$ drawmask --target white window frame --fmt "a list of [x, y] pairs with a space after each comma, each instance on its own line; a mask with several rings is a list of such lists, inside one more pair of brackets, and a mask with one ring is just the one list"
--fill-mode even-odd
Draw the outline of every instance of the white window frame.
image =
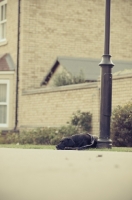
[[7, 88], [6, 95], [7, 99], [6, 97], [6, 102], [0, 102], [0, 105], [6, 105], [7, 107], [7, 116], [6, 123], [0, 123], [0, 127], [4, 127], [2, 128], [7, 127], [8, 127], [9, 121], [9, 80], [0, 80], [0, 84], [7, 84]]
[[[7, 41], [6, 36], [6, 32], [7, 18], [7, 0], [2, 0], [4, 1], [0, 1], [0, 45], [2, 43], [6, 43]], [[2, 10], [2, 6], [3, 8], [3, 13]], [[6, 6], [6, 10], [5, 12], [5, 8]]]

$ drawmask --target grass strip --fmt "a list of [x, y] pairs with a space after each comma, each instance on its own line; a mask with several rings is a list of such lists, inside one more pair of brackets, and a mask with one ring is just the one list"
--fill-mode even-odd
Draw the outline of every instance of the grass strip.
[[[0, 144], [0, 148], [13, 148], [28, 149], [49, 149], [54, 150], [56, 149], [54, 145], [37, 145], [27, 144], [23, 145], [17, 144]], [[89, 151], [106, 151], [121, 152], [132, 152], [132, 148], [130, 147], [112, 147], [112, 149], [89, 149]]]

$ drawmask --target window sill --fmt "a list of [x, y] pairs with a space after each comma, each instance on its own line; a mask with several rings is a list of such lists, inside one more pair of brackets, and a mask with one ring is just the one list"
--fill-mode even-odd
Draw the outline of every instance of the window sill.
[[7, 128], [9, 126], [6, 124], [0, 124], [0, 129], [3, 128]]
[[7, 44], [8, 43], [7, 40], [1, 40], [0, 42], [0, 46], [3, 46]]

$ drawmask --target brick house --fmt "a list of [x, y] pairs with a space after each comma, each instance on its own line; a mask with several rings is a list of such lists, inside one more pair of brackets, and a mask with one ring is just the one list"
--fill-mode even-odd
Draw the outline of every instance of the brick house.
[[[99, 114], [100, 82], [90, 83], [86, 83], [81, 85], [69, 86], [55, 88], [40, 86], [44, 78], [52, 67], [54, 62], [60, 56], [100, 60], [103, 53], [104, 39], [104, 14], [105, 0], [57, 0], [59, 1], [51, 0], [47, 1], [37, 0], [0, 0], [0, 89], [0, 130], [11, 130], [32, 127], [57, 126], [64, 125], [68, 120], [72, 113], [79, 109], [83, 111], [90, 111], [93, 116], [93, 132], [97, 132], [99, 127]], [[128, 65], [130, 69], [132, 65], [132, 0], [117, 0], [115, 1], [111, 0], [111, 46], [110, 50], [114, 64], [123, 63], [125, 69]], [[119, 104], [132, 99], [132, 76], [130, 73], [123, 76], [115, 77], [113, 83], [113, 107]], [[95, 66], [95, 71], [99, 70], [99, 66]]]

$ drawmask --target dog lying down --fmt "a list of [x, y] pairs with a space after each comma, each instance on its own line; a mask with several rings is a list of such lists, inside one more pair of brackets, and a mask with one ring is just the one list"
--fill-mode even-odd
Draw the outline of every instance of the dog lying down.
[[97, 141], [98, 137], [96, 136], [91, 135], [87, 133], [85, 134], [76, 134], [66, 138], [63, 138], [56, 147], [58, 151], [59, 150], [81, 150], [91, 148], [96, 148], [97, 144]]

